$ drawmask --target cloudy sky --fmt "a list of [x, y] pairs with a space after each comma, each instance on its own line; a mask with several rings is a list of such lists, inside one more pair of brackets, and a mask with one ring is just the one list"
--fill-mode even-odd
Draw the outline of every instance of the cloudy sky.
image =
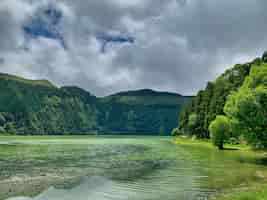
[[96, 95], [101, 96], [123, 90], [147, 88], [177, 92], [186, 95], [191, 95], [205, 87], [207, 81], [212, 80], [227, 68], [236, 63], [242, 63], [262, 54], [267, 47], [267, 28], [266, 24], [267, 14], [267, 0], [143, 0], [0, 0], [0, 72], [11, 73], [33, 79], [48, 79], [58, 85], [77, 85]]

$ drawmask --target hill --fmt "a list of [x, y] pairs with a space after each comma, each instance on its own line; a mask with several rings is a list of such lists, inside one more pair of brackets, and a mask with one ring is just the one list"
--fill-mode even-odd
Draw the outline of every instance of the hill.
[[60, 88], [55, 86], [47, 80], [29, 80], [16, 76], [5, 74], [0, 74], [0, 133], [27, 134], [91, 134], [97, 132], [104, 134], [169, 134], [172, 128], [176, 126], [178, 119], [178, 113], [181, 108], [190, 98], [176, 94], [164, 92], [158, 92], [151, 90], [143, 90], [122, 92], [112, 95], [106, 97], [98, 98], [86, 91], [75, 86], [68, 86]]
[[171, 131], [177, 124], [179, 113], [182, 107], [186, 102], [190, 101], [191, 97], [185, 97], [178, 94], [165, 92], [157, 92], [152, 90], [146, 89], [141, 90], [122, 92], [112, 95], [100, 99], [101, 105], [100, 112], [102, 115], [99, 121], [101, 126], [106, 128], [108, 132], [109, 131], [122, 132], [125, 134], [129, 134], [138, 133], [147, 135], [148, 134], [153, 134], [168, 135]]
[[95, 128], [96, 124], [95, 116], [96, 110], [93, 104], [87, 104], [88, 99], [84, 99], [83, 96], [65, 88], [61, 89], [54, 86], [47, 81], [39, 80], [27, 80], [22, 78], [9, 75], [2, 75], [0, 78], [0, 119], [1, 132], [5, 132], [19, 134], [64, 134], [77, 131], [75, 130], [83, 131]]
[[3, 80], [7, 80], [14, 81], [30, 85], [35, 86], [52, 87], [50, 88], [55, 87], [57, 87], [52, 84], [52, 83], [47, 80], [31, 80], [20, 77], [17, 76], [4, 73], [0, 73], [0, 79]]
[[181, 95], [175, 93], [165, 92], [160, 92], [149, 89], [140, 89], [142, 90], [129, 91], [117, 93], [103, 98], [102, 99], [103, 102], [114, 102], [126, 104], [131, 105], [161, 105], [159, 104], [166, 105], [182, 105], [188, 101], [191, 97], [185, 97]]
[[180, 115], [179, 120], [179, 129], [181, 133], [189, 135], [196, 135], [201, 138], [208, 138], [210, 137], [208, 129], [210, 123], [215, 119], [217, 115], [225, 114], [223, 110], [228, 96], [232, 93], [238, 90], [243, 84], [246, 78], [250, 73], [252, 66], [260, 66], [267, 61], [267, 51], [261, 58], [257, 58], [251, 62], [243, 64], [237, 64], [232, 68], [227, 70], [213, 82], [209, 82], [204, 90], [199, 91], [196, 97], [194, 97], [190, 103], [186, 106], [184, 108]]

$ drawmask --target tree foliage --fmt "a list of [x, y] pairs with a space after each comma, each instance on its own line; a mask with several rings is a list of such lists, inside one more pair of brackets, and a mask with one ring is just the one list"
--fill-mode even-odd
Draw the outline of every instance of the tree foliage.
[[177, 136], [182, 134], [180, 133], [178, 128], [174, 128], [171, 133], [172, 136]]
[[243, 134], [247, 140], [252, 145], [257, 148], [267, 148], [267, 65], [265, 64], [259, 66], [253, 66], [250, 74], [247, 78], [242, 87], [236, 92], [230, 95], [226, 103], [224, 110], [226, 114], [231, 120], [235, 127], [233, 130], [236, 136], [237, 135]]
[[223, 148], [223, 146], [227, 138], [228, 140], [229, 136], [230, 128], [230, 123], [228, 118], [222, 115], [218, 115], [214, 121], [212, 121], [209, 127], [209, 130], [211, 134], [212, 142], [215, 146], [217, 146], [221, 151]]
[[[243, 64], [236, 64], [233, 68], [229, 69], [214, 81], [208, 83], [206, 89], [199, 91], [197, 95], [183, 110], [180, 115], [179, 120], [179, 130], [185, 134], [190, 135], [195, 134], [201, 138], [209, 138], [209, 124], [215, 119], [217, 115], [224, 115], [224, 107], [228, 96], [232, 93], [237, 91], [243, 84], [246, 78], [249, 74], [251, 70], [251, 66], [260, 67], [263, 62], [267, 60], [267, 53], [265, 53], [262, 58], [258, 58], [249, 63]], [[192, 117], [192, 114], [197, 116], [197, 120], [194, 127], [192, 126], [190, 118]]]
[[0, 74], [0, 125], [6, 133], [19, 134], [33, 134], [37, 135], [48, 134], [89, 134], [96, 131], [105, 134], [160, 134], [170, 134], [172, 128], [177, 126], [178, 115], [181, 107], [189, 98], [170, 93], [160, 93], [149, 90], [121, 93], [102, 98], [97, 98], [81, 88], [75, 87], [68, 87], [58, 88], [47, 81], [35, 81], [23, 79], [19, 77], [4, 74]]
[[4, 125], [6, 121], [4, 116], [1, 112], [0, 115], [0, 126], [3, 126]]
[[193, 113], [189, 115], [189, 120], [188, 118], [189, 122], [188, 120], [188, 126], [191, 128], [189, 129], [194, 129], [194, 128], [197, 124], [197, 119], [198, 121], [197, 117], [198, 117], [196, 113]]

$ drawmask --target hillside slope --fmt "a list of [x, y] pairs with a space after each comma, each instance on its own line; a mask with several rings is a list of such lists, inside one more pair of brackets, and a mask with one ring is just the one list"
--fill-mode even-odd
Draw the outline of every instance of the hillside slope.
[[241, 87], [245, 79], [249, 75], [252, 64], [258, 66], [267, 61], [267, 53], [263, 54], [262, 58], [257, 58], [251, 62], [243, 64], [237, 64], [232, 68], [227, 70], [213, 82], [209, 82], [204, 90], [199, 91], [197, 95], [183, 110], [180, 115], [179, 120], [179, 130], [183, 133], [189, 135], [196, 135], [202, 138], [208, 138], [209, 136], [208, 128], [211, 121], [215, 119], [216, 115], [220, 115], [223, 114], [223, 109], [228, 95], [237, 90]]
[[184, 97], [180, 95], [172, 93], [162, 92], [158, 92], [147, 89], [142, 90], [123, 92], [106, 97], [105, 97], [100, 100], [101, 104], [101, 116], [99, 121], [101, 126], [105, 127], [107, 131], [123, 132], [125, 134], [131, 134], [135, 133], [144, 134], [153, 134], [168, 135], [171, 131], [177, 124], [179, 113], [183, 105], [191, 99], [191, 97]]
[[97, 132], [105, 134], [169, 134], [171, 129], [176, 126], [178, 119], [178, 113], [181, 108], [191, 97], [183, 97], [177, 94], [156, 92], [151, 90], [144, 90], [124, 92], [101, 98], [97, 98], [86, 91], [80, 88], [73, 86], [58, 88], [48, 81], [44, 80], [28, 80], [16, 76], [5, 74], [0, 74], [0, 133], [29, 134], [91, 134]]
[[[96, 109], [94, 104], [87, 104], [88, 99], [84, 99], [80, 94], [76, 94], [71, 90], [65, 88], [61, 89], [57, 88], [47, 81], [35, 81], [19, 78], [9, 75], [0, 75], [0, 90], [1, 94], [0, 99], [0, 124], [2, 132], [5, 132], [21, 134], [65, 134], [73, 131], [74, 132], [78, 130], [82, 131], [95, 128], [96, 126], [96, 121], [95, 117]], [[92, 97], [92, 101], [96, 98]]]

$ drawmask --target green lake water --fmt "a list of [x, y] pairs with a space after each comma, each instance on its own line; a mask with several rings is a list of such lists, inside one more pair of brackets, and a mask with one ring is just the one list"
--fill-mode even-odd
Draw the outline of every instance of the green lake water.
[[223, 189], [231, 189], [239, 187], [244, 187], [255, 182], [264, 182], [267, 172], [264, 159], [253, 154], [239, 151], [225, 151], [221, 152], [207, 147], [194, 145], [176, 145], [172, 143], [172, 139], [167, 137], [47, 137], [43, 138], [37, 137], [20, 138], [16, 137], [0, 138], [0, 200], [109, 200], [205, 200], [210, 198], [215, 194]]

